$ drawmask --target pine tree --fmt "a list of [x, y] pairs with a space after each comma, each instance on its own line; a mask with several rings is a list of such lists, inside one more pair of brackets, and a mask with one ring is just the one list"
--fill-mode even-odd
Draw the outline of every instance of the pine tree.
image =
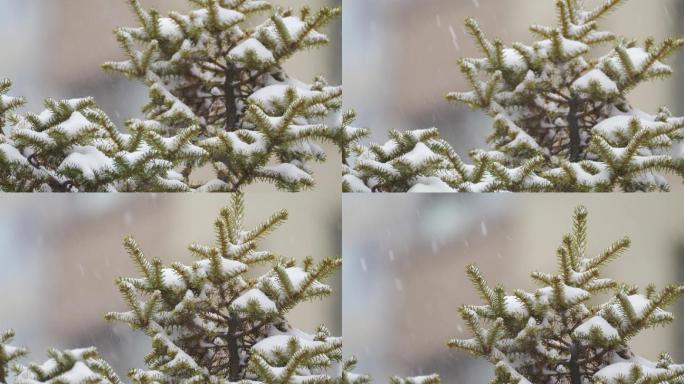
[[[342, 89], [328, 85], [321, 76], [308, 84], [289, 77], [282, 65], [296, 53], [326, 44], [329, 38], [318, 31], [339, 15], [340, 9], [325, 7], [315, 12], [304, 6], [296, 16], [293, 10], [277, 8], [262, 0], [187, 0], [194, 9], [187, 14], [173, 12], [162, 18], [156, 10], [146, 11], [138, 0], [127, 0], [142, 26], [116, 29], [115, 33], [128, 61], [105, 63], [104, 69], [144, 82], [149, 87], [149, 100], [143, 109], [145, 120], [131, 120], [121, 132], [90, 98], [60, 101], [46, 100], [46, 111], [38, 115], [15, 115], [15, 110], [24, 104], [24, 99], [6, 96], [11, 84], [7, 79], [0, 84], [0, 190], [15, 192], [46, 191], [60, 192], [238, 191], [255, 182], [270, 182], [282, 190], [297, 191], [314, 186], [310, 163], [326, 160], [321, 141], [337, 142], [340, 138], [336, 129], [324, 123], [340, 107]], [[213, 167], [215, 179], [201, 184], [193, 180], [193, 171]], [[266, 12], [269, 17], [259, 17]]]
[[[657, 361], [650, 361], [635, 354], [628, 344], [630, 339], [644, 330], [673, 322], [673, 315], [663, 309], [684, 293], [684, 286], [671, 285], [659, 291], [652, 284], [641, 294], [639, 288], [602, 277], [601, 268], [621, 255], [630, 245], [629, 239], [625, 238], [617, 241], [594, 258], [587, 257], [587, 211], [583, 206], [575, 210], [573, 232], [565, 236], [557, 252], [559, 271], [555, 274], [535, 272], [530, 277], [542, 287], [533, 292], [518, 290], [508, 295], [502, 286], [490, 287], [475, 265], [467, 267], [467, 274], [482, 298], [484, 305], [463, 305], [459, 313], [475, 337], [466, 340], [454, 339], [448, 342], [449, 346], [486, 359], [496, 366], [494, 383], [566, 383], [570, 384], [593, 383], [613, 384], [684, 383], [684, 365], [674, 364], [669, 355], [663, 353]], [[609, 294], [608, 300], [600, 304], [593, 304], [604, 294]]]
[[[258, 241], [286, 220], [288, 213], [282, 210], [251, 230], [243, 229], [243, 195], [235, 194], [232, 206], [223, 210], [214, 225], [217, 238], [214, 246], [191, 245], [189, 249], [199, 260], [191, 265], [175, 263], [169, 267], [163, 267], [160, 260], [147, 260], [133, 239], [127, 238], [124, 245], [144, 276], [140, 278], [121, 278], [116, 282], [130, 308], [129, 312], [108, 314], [107, 319], [125, 322], [133, 328], [142, 330], [152, 339], [153, 352], [145, 358], [150, 370], [132, 370], [130, 374], [134, 383], [173, 383], [177, 382], [218, 383], [248, 380], [272, 384], [304, 381], [314, 383], [366, 383], [368, 377], [351, 373], [356, 360], [343, 361], [341, 354], [342, 339], [331, 335], [325, 327], [320, 326], [315, 334], [310, 335], [290, 325], [285, 315], [300, 303], [328, 296], [331, 292], [330, 287], [320, 282], [339, 267], [341, 259], [328, 258], [316, 264], [308, 257], [300, 268], [294, 260], [257, 250]], [[253, 269], [271, 266], [265, 273], [257, 275]]]
[[[317, 142], [334, 139], [332, 130], [323, 123], [325, 118], [340, 108], [342, 89], [328, 85], [320, 76], [310, 85], [289, 77], [282, 65], [297, 52], [327, 44], [328, 38], [319, 31], [340, 13], [339, 8], [325, 7], [314, 13], [306, 6], [297, 15], [290, 9], [273, 9], [268, 2], [261, 0], [188, 0], [195, 9], [187, 14], [173, 12], [162, 18], [156, 10], [145, 11], [138, 0], [128, 0], [141, 26], [133, 28], [118, 28], [115, 33], [128, 60], [104, 64], [105, 69], [145, 83], [149, 88], [149, 103], [143, 108], [147, 118], [160, 123], [168, 134], [173, 135], [188, 127], [193, 127], [192, 143], [203, 148], [206, 152], [199, 162], [186, 162], [181, 173], [188, 184], [193, 171], [206, 165], [213, 167], [217, 178], [199, 187], [202, 191], [237, 191], [258, 180], [273, 183], [280, 189], [294, 191], [313, 186], [309, 162], [324, 160], [325, 154]], [[264, 22], [258, 15], [267, 11], [269, 16]]]
[[[529, 29], [541, 39], [528, 46], [518, 42], [507, 48], [502, 41], [488, 39], [475, 20], [467, 18], [466, 29], [473, 36], [485, 58], [462, 58], [459, 63], [460, 70], [472, 87], [471, 91], [450, 93], [446, 99], [486, 112], [493, 120], [494, 131], [488, 138], [491, 149], [472, 151], [475, 168], [484, 166], [485, 184], [474, 190], [483, 191], [626, 191], [667, 191], [670, 187], [662, 173], [684, 175], [684, 160], [671, 150], [684, 142], [684, 118], [675, 118], [664, 106], [653, 116], [630, 105], [628, 94], [643, 82], [668, 77], [673, 70], [663, 62], [684, 45], [684, 39], [667, 39], [659, 44], [649, 37], [641, 47], [637, 41], [598, 30], [600, 20], [627, 0], [607, 0], [594, 10], [586, 10], [581, 0], [555, 0], [558, 24], [554, 27], [534, 25]], [[375, 160], [383, 164], [384, 171], [368, 168], [366, 161], [361, 161], [350, 173], [357, 191], [388, 183], [390, 189], [407, 190], [405, 179], [398, 183], [392, 169], [404, 152], [381, 154], [371, 145]], [[395, 170], [404, 175], [412, 174], [410, 186], [422, 191], [425, 176], [442, 180], [429, 189], [444, 190], [443, 183], [458, 191], [472, 191], [471, 185], [482, 181], [465, 178], [456, 168], [437, 173], [424, 171], [421, 163], [411, 165], [408, 171]], [[450, 163], [452, 148], [445, 144], [449, 149], [430, 157], [435, 162]], [[608, 52], [598, 57], [597, 48], [604, 50], [606, 44], [611, 44]], [[386, 144], [392, 148], [396, 138]], [[481, 164], [484, 156], [489, 164]]]
[[[547, 161], [539, 170], [559, 189], [601, 190], [607, 191], [619, 188], [625, 191], [666, 190], [669, 186], [657, 172], [666, 171], [684, 174], [684, 165], [669, 155], [667, 150], [676, 142], [684, 141], [684, 118], [674, 118], [663, 108], [658, 115], [652, 116], [633, 107], [627, 99], [629, 92], [643, 82], [669, 76], [673, 70], [662, 62], [684, 45], [684, 39], [668, 39], [660, 44], [648, 38], [641, 48], [636, 41], [598, 30], [597, 23], [625, 0], [608, 0], [592, 11], [584, 9], [582, 2], [574, 0], [558, 0], [556, 4], [559, 25], [552, 27], [533, 25], [530, 30], [543, 39], [530, 46], [517, 43], [506, 49], [500, 41], [490, 42], [473, 19], [467, 19], [466, 26], [487, 58], [461, 60], [459, 67], [475, 91], [449, 94], [449, 99], [483, 110], [496, 119], [495, 130], [489, 139], [495, 149], [507, 155], [505, 166], [513, 166], [532, 156], [544, 156]], [[596, 59], [591, 58], [594, 48], [606, 43], [613, 45], [608, 53]]]
[[[190, 265], [180, 263], [164, 266], [159, 259], [148, 259], [131, 237], [124, 239], [124, 246], [143, 276], [139, 278], [121, 277], [116, 283], [129, 308], [128, 312], [111, 312], [106, 315], [107, 320], [122, 322], [144, 333], [151, 341], [153, 351], [144, 359], [148, 369], [133, 369], [128, 373], [133, 384], [211, 383], [215, 384], [242, 382], [271, 384], [310, 383], [364, 384], [370, 381], [368, 376], [351, 373], [357, 360], [342, 358], [342, 338], [334, 336], [322, 325], [312, 334], [308, 334], [288, 323], [287, 314], [299, 304], [329, 296], [332, 288], [320, 282], [337, 270], [341, 263], [339, 258], [327, 258], [317, 263], [307, 257], [299, 267], [295, 260], [258, 249], [258, 242], [287, 219], [287, 211], [280, 211], [252, 229], [243, 228], [244, 205], [242, 194], [235, 194], [231, 206], [223, 209], [214, 224], [216, 242], [213, 246], [191, 245], [188, 250], [198, 259]], [[17, 374], [13, 384], [53, 383], [58, 384], [118, 384], [122, 382], [93, 348], [64, 351], [50, 351], [50, 360], [40, 365], [12, 366], [14, 360], [24, 355], [27, 351], [6, 345], [15, 334], [8, 332], [0, 336], [0, 383], [8, 384], [7, 375], [10, 369]]]
[[[341, 362], [341, 339], [332, 336], [326, 328], [320, 327], [315, 334], [309, 335], [291, 326], [285, 315], [298, 304], [330, 295], [331, 289], [319, 281], [332, 273], [342, 262], [338, 259], [326, 259], [317, 264], [307, 258], [301, 268], [293, 260], [277, 256], [269, 252], [256, 250], [257, 242], [286, 219], [287, 213], [283, 211], [276, 213], [263, 223], [250, 230], [243, 229], [243, 204], [241, 195], [236, 194], [232, 206], [223, 210], [214, 225], [217, 238], [215, 246], [191, 245], [188, 250], [199, 259], [190, 266], [177, 263], [165, 268], [158, 259], [148, 260], [131, 237], [125, 240], [126, 248], [144, 277], [140, 278], [120, 278], [117, 284], [131, 311], [121, 313], [108, 313], [107, 319], [124, 322], [133, 328], [141, 330], [152, 339], [153, 351], [145, 360], [151, 370], [135, 370], [130, 375], [136, 383], [173, 383], [186, 380], [190, 382], [233, 382], [245, 379], [260, 380], [269, 383], [287, 383], [295, 378], [324, 382], [331, 379], [326, 370], [335, 362]], [[253, 276], [253, 269], [265, 264], [271, 267], [265, 274]]]

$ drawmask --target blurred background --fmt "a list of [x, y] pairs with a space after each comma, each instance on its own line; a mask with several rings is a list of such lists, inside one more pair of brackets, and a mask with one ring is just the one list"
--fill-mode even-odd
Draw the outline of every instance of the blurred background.
[[[369, 373], [381, 383], [390, 375], [416, 375], [438, 372], [446, 383], [485, 383], [493, 374], [492, 366], [487, 362], [448, 348], [445, 343], [451, 338], [471, 338], [456, 310], [462, 304], [481, 304], [478, 294], [465, 276], [465, 266], [475, 262], [492, 286], [500, 283], [510, 292], [519, 288], [531, 291], [537, 288], [528, 277], [531, 271], [553, 272], [557, 270], [555, 252], [564, 234], [571, 232], [573, 209], [583, 203], [589, 211], [588, 252], [592, 257], [623, 236], [630, 236], [632, 248], [605, 269], [604, 276], [643, 287], [654, 282], [659, 288], [684, 281], [684, 209], [680, 195], [580, 195], [556, 194], [472, 195], [383, 195], [369, 196], [345, 195], [343, 203], [343, 328], [345, 355], [357, 355], [359, 361], [358, 372]], [[636, 352], [653, 360], [662, 352], [670, 352], [676, 362], [684, 359], [684, 299], [670, 309], [677, 319], [671, 326], [646, 331], [633, 339], [630, 344]]]
[[[114, 283], [117, 276], [140, 276], [122, 245], [123, 236], [132, 235], [149, 258], [158, 257], [166, 264], [176, 261], [190, 263], [195, 260], [186, 249], [193, 242], [208, 245], [214, 244], [213, 223], [221, 208], [230, 204], [230, 195], [188, 194], [141, 194], [135, 195], [94, 194], [81, 196], [43, 195], [0, 195], [0, 331], [11, 328], [18, 333], [14, 344], [30, 347], [30, 361], [44, 362], [48, 348], [65, 349], [94, 345], [123, 378], [131, 367], [144, 367], [143, 357], [150, 351], [151, 341], [143, 333], [131, 330], [126, 325], [109, 323], [103, 319], [106, 312], [128, 310]], [[340, 256], [340, 229], [341, 223], [339, 195], [252, 193], [246, 196], [246, 228], [251, 228], [282, 208], [290, 212], [289, 220], [260, 243], [260, 249], [301, 260], [308, 255], [318, 259], [330, 256]], [[312, 334], [318, 325], [326, 324], [336, 336], [341, 334], [341, 271], [327, 281], [336, 293], [328, 299], [300, 305], [290, 315], [291, 324]]]
[[[439, 127], [444, 138], [460, 153], [466, 155], [471, 149], [485, 147], [485, 138], [491, 131], [491, 121], [481, 112], [447, 102], [444, 97], [448, 92], [470, 90], [456, 65], [460, 57], [480, 57], [481, 53], [463, 27], [464, 17], [473, 16], [490, 39], [501, 38], [507, 46], [516, 41], [530, 44], [535, 41], [527, 28], [532, 24], [555, 25], [555, 6], [552, 0], [461, 0], [345, 0], [343, 12], [343, 57], [345, 96], [345, 108], [357, 109], [359, 117], [355, 125], [370, 127], [373, 131], [370, 141], [384, 143], [389, 129], [405, 130]], [[601, 28], [641, 40], [649, 36], [661, 39], [675, 35], [684, 35], [684, 2], [680, 0], [659, 0], [653, 1], [633, 0], [627, 2], [603, 21]], [[667, 105], [675, 115], [684, 116], [684, 52], [669, 61], [676, 73], [668, 80], [643, 85], [631, 94], [630, 99], [638, 108], [654, 114], [661, 105]], [[589, 7], [598, 4], [603, 0], [584, 0]]]
[[[11, 95], [28, 97], [28, 105], [22, 111], [41, 112], [43, 99], [50, 97], [60, 99], [93, 96], [104, 111], [120, 126], [127, 119], [141, 116], [141, 108], [147, 98], [147, 87], [135, 81], [130, 81], [119, 75], [106, 73], [99, 68], [105, 61], [116, 61], [125, 59], [112, 32], [117, 26], [133, 26], [137, 23], [125, 0], [50, 0], [0, 0], [0, 48], [2, 55], [0, 62], [0, 78], [10, 78], [14, 83]], [[320, 73], [332, 84], [341, 84], [341, 20], [331, 24], [324, 32], [330, 37], [330, 44], [319, 49], [306, 51], [296, 55], [286, 64], [286, 69], [293, 77], [310, 82]], [[314, 166], [318, 190], [339, 191], [339, 165], [342, 160], [335, 147], [325, 144], [328, 162]], [[190, 2], [186, 0], [141, 0], [142, 4], [149, 8], [154, 7], [164, 14], [171, 10], [183, 12], [188, 11]], [[280, 6], [297, 8], [305, 4], [315, 9], [325, 6], [339, 6], [342, 0], [276, 0], [271, 3]], [[271, 191], [273, 187], [260, 185], [250, 189]]]

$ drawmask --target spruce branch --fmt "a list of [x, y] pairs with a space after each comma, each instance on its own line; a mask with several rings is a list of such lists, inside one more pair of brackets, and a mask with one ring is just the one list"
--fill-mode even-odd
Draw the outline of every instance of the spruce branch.
[[57, 384], [89, 384], [93, 383], [114, 384], [123, 384], [111, 367], [98, 354], [95, 348], [86, 348], [65, 351], [53, 350], [48, 351], [49, 359], [42, 364], [32, 363], [27, 366], [16, 367], [18, 373], [14, 384], [52, 383]]
[[[183, 178], [173, 169], [182, 163], [195, 162], [203, 156], [203, 150], [191, 144], [192, 130], [182, 132], [177, 136], [162, 139], [153, 132], [161, 128], [154, 122], [132, 120], [127, 123], [130, 134], [121, 133], [104, 112], [100, 110], [92, 98], [64, 100], [59, 101], [50, 99], [45, 100], [45, 110], [39, 114], [16, 115], [10, 112], [23, 104], [23, 100], [2, 95], [0, 121], [9, 123], [0, 135], [0, 190], [8, 192], [104, 192], [185, 191], [189, 188], [179, 179]], [[4, 82], [2, 89], [9, 90], [9, 82]]]
[[24, 348], [16, 347], [9, 345], [15, 335], [14, 331], [8, 330], [0, 334], [0, 383], [7, 383], [9, 374], [14, 366], [14, 361], [22, 357], [27, 354], [27, 350]]

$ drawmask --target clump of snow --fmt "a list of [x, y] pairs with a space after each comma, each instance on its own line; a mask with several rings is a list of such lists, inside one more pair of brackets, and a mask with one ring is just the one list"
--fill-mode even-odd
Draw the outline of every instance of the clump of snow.
[[259, 103], [265, 106], [270, 106], [277, 105], [283, 102], [287, 91], [290, 90], [294, 91], [296, 97], [305, 98], [311, 98], [320, 95], [320, 92], [316, 91], [312, 91], [304, 88], [287, 84], [274, 84], [262, 88], [252, 93], [248, 99], [250, 101]]
[[[219, 264], [220, 273], [227, 275], [234, 275], [242, 273], [248, 269], [247, 265], [239, 261], [222, 258], [219, 259], [220, 265]], [[209, 259], [204, 259], [194, 263], [198, 276], [208, 276], [211, 270], [212, 266], [212, 261]]]
[[650, 131], [654, 131], [661, 130], [667, 127], [668, 123], [652, 121], [652, 119], [648, 120], [636, 116], [626, 115], [618, 115], [606, 119], [594, 126], [593, 131], [610, 140], [617, 140], [621, 135], [625, 137], [628, 133], [631, 125], [634, 121], [639, 124], [640, 128]]
[[573, 333], [575, 336], [582, 337], [588, 337], [592, 332], [598, 332], [604, 340], [616, 340], [620, 338], [618, 330], [609, 324], [603, 317], [599, 316], [594, 316], [577, 327]]
[[237, 309], [245, 309], [253, 302], [257, 303], [260, 309], [265, 312], [277, 312], [277, 307], [275, 303], [264, 294], [261, 290], [255, 288], [249, 290], [234, 300], [230, 307]]
[[633, 369], [636, 368], [641, 372], [643, 378], [637, 382], [649, 382], [646, 379], [650, 378], [667, 377], [668, 373], [670, 374], [684, 370], [683, 366], [674, 366], [669, 369], [659, 368], [653, 363], [644, 359], [639, 358], [634, 361], [620, 361], [607, 366], [598, 371], [595, 375], [596, 378], [600, 379], [607, 384], [615, 384], [623, 382], [629, 378]]
[[[302, 289], [309, 276], [309, 274], [300, 267], [292, 267], [284, 269], [294, 291], [296, 292]], [[266, 279], [270, 285], [274, 287], [281, 292], [285, 293], [285, 289], [278, 276], [271, 276]], [[314, 280], [308, 288], [313, 290], [328, 289], [328, 286], [318, 281]]]
[[237, 60], [244, 60], [251, 52], [260, 62], [269, 63], [274, 61], [273, 53], [264, 46], [260, 41], [255, 38], [249, 38], [237, 45], [236, 47], [229, 51], [228, 56]]
[[3, 142], [0, 146], [0, 151], [5, 158], [8, 162], [23, 165], [29, 165], [28, 161], [15, 147], [11, 145]]
[[275, 177], [281, 178], [286, 181], [292, 183], [299, 182], [303, 181], [309, 183], [313, 183], [313, 177], [309, 174], [293, 164], [288, 163], [276, 164], [278, 165], [267, 166], [262, 169], [263, 174]]
[[[646, 70], [645, 66], [650, 61], [650, 54], [640, 47], [634, 47], [626, 49], [627, 55], [634, 69], [637, 73]], [[658, 61], [656, 61], [648, 68], [652, 71], [658, 71], [662, 70], [667, 71], [671, 71], [670, 67]], [[616, 56], [610, 60], [611, 65], [622, 70], [626, 74], [627, 72], [619, 58]]]
[[[561, 293], [562, 297], [561, 299], [567, 302], [579, 302], [587, 300], [591, 297], [590, 293], [583, 289], [569, 286], [561, 283]], [[545, 287], [538, 290], [539, 298], [542, 303], [550, 303], [552, 299], [555, 295], [553, 287]]]
[[343, 175], [343, 181], [346, 182], [352, 192], [357, 193], [369, 193], [373, 191], [358, 177], [354, 175], [350, 174]]
[[288, 345], [295, 340], [300, 347], [307, 349], [319, 347], [325, 344], [324, 342], [311, 340], [286, 334], [282, 334], [280, 335], [270, 336], [260, 341], [252, 347], [254, 351], [271, 358], [275, 357], [277, 353], [283, 353], [287, 351]]
[[107, 156], [98, 149], [92, 146], [74, 146], [72, 150], [74, 151], [64, 159], [58, 169], [61, 171], [68, 169], [76, 169], [80, 171], [84, 178], [88, 180], [94, 180], [97, 175], [100, 175], [108, 171], [112, 171], [115, 167], [113, 159]]
[[608, 95], [614, 95], [619, 93], [619, 89], [616, 83], [609, 78], [604, 72], [599, 69], [594, 69], [579, 78], [572, 84], [571, 88], [580, 92], [588, 92], [592, 87], [596, 87], [601, 90], [602, 93]]
[[159, 18], [158, 25], [159, 29], [159, 33], [164, 37], [171, 39], [179, 39], [183, 38], [183, 34], [177, 23], [173, 19], [169, 18]]
[[408, 192], [411, 193], [445, 193], [454, 192], [456, 191], [440, 178], [435, 176], [425, 177], [422, 176], [417, 178], [415, 184]]
[[69, 118], [65, 121], [55, 127], [55, 131], [61, 132], [67, 136], [67, 138], [72, 139], [76, 137], [86, 131], [93, 128], [93, 124], [84, 116], [79, 112], [73, 112]]
[[97, 380], [98, 380], [98, 375], [90, 369], [87, 365], [80, 361], [79, 361], [74, 364], [72, 369], [68, 371], [54, 379], [52, 381], [56, 382], [77, 383], [91, 382]]
[[[638, 318], [642, 318], [645, 314], [646, 311], [651, 304], [651, 302], [646, 296], [638, 294], [628, 296], [628, 300]], [[663, 314], [668, 313], [659, 308], [656, 308], [655, 313], [656, 315]]]
[[507, 49], [503, 49], [503, 65], [508, 68], [520, 71], [526, 71], [528, 67], [527, 64], [522, 56], [517, 50], [509, 48], [505, 48]]
[[[222, 136], [230, 142], [234, 152], [247, 156], [252, 155], [256, 153], [265, 152], [266, 148], [266, 141], [264, 136], [262, 133], [253, 131], [241, 131], [237, 132], [227, 132]], [[214, 140], [219, 141], [218, 137]]]
[[[588, 45], [579, 41], [567, 39], [561, 36], [560, 39], [560, 43], [561, 54], [566, 57], [575, 57], [585, 53], [590, 49]], [[542, 54], [549, 56], [553, 50], [554, 44], [552, 40], [548, 39], [540, 41], [536, 44]]]
[[162, 268], [162, 282], [164, 286], [169, 288], [175, 291], [182, 291], [187, 288], [185, 283], [181, 277], [174, 269], [170, 268]]
[[515, 316], [523, 317], [528, 316], [528, 312], [518, 297], [514, 296], [505, 296], [505, 308], [507, 312]]
[[[216, 7], [217, 11], [216, 14], [218, 22], [223, 25], [230, 25], [241, 22], [245, 19], [245, 15], [242, 13], [231, 9], [227, 9], [217, 5]], [[196, 25], [200, 26], [205, 25], [208, 21], [209, 14], [208, 9], [204, 8], [190, 12], [190, 17]]]
[[411, 166], [417, 168], [434, 161], [439, 160], [439, 156], [435, 154], [432, 150], [423, 143], [419, 141], [414, 148], [414, 149], [400, 157], [395, 161], [406, 163]]
[[[323, 42], [327, 41], [327, 36], [315, 30], [307, 30], [306, 24], [299, 18], [295, 16], [289, 16], [281, 19], [289, 36], [285, 37], [292, 41], [300, 40], [306, 43], [311, 43], [323, 41]], [[258, 33], [262, 33], [272, 40], [278, 42], [281, 47], [284, 42], [273, 22], [266, 25], [266, 26], [259, 29]]]

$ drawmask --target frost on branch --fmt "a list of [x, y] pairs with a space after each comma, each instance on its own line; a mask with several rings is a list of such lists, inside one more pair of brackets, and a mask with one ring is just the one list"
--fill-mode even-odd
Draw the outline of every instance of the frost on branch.
[[[360, 161], [345, 175], [346, 189], [360, 192], [370, 190], [431, 191], [529, 191], [583, 192], [596, 191], [667, 191], [670, 187], [663, 175], [672, 174], [684, 177], [684, 158], [678, 148], [684, 147], [684, 118], [675, 117], [664, 107], [654, 114], [639, 110], [628, 101], [629, 93], [643, 82], [669, 77], [673, 71], [664, 61], [684, 45], [684, 39], [668, 39], [662, 42], [646, 39], [643, 43], [600, 30], [598, 24], [604, 16], [627, 0], [607, 0], [594, 10], [587, 10], [581, 0], [555, 0], [558, 22], [556, 26], [532, 25], [531, 32], [540, 39], [531, 44], [515, 43], [508, 48], [501, 40], [489, 40], [474, 19], [466, 19], [466, 30], [472, 35], [484, 57], [460, 59], [460, 70], [471, 87], [471, 91], [450, 93], [446, 99], [486, 112], [493, 121], [493, 131], [488, 138], [490, 149], [472, 151], [471, 158], [477, 175], [486, 175], [484, 185], [481, 179], [470, 180], [455, 166], [438, 171], [425, 168], [426, 162], [411, 163], [398, 170], [395, 164], [401, 162], [400, 157], [415, 149], [432, 160], [432, 155], [420, 148], [409, 147], [400, 152], [378, 152], [379, 146], [360, 147]], [[455, 152], [448, 143], [441, 141], [444, 153]], [[443, 164], [454, 157], [437, 154]], [[388, 145], [392, 147], [397, 141], [394, 132]], [[431, 139], [439, 140], [435, 133]]]
[[[145, 83], [149, 88], [149, 101], [144, 109], [147, 118], [158, 122], [166, 128], [161, 137], [168, 137], [190, 127], [197, 127], [190, 143], [206, 150], [201, 162], [188, 162], [182, 167], [183, 182], [202, 191], [237, 191], [254, 182], [265, 181], [285, 190], [296, 191], [313, 186], [310, 163], [324, 160], [325, 155], [320, 145], [321, 140], [332, 140], [331, 131], [324, 123], [325, 118], [340, 108], [342, 89], [330, 86], [320, 77], [309, 84], [292, 78], [283, 70], [283, 64], [296, 53], [326, 44], [329, 40], [320, 30], [339, 14], [339, 8], [323, 8], [315, 12], [304, 6], [298, 14], [288, 9], [273, 8], [266, 0], [209, 0], [189, 1], [194, 9], [186, 14], [172, 12], [164, 18], [155, 10], [145, 10], [138, 0], [128, 0], [141, 26], [117, 28], [116, 36], [127, 58], [125, 61], [106, 63], [105, 69]], [[194, 171], [203, 167], [213, 167], [215, 179], [201, 185], [192, 185], [190, 178]]]
[[49, 99], [45, 101], [45, 110], [39, 114], [16, 115], [11, 111], [23, 103], [22, 99], [8, 97], [5, 93], [11, 85], [9, 81], [5, 81], [0, 88], [0, 124], [4, 124], [0, 136], [0, 190], [7, 192], [44, 192], [181, 191], [188, 190], [180, 175], [173, 168], [182, 162], [192, 162], [202, 156], [203, 150], [191, 144], [189, 138], [194, 134], [192, 128], [183, 131], [176, 136], [165, 138], [159, 136], [160, 126], [156, 122], [131, 120], [127, 124], [128, 134], [121, 133], [104, 112], [99, 109], [92, 98], [57, 101]]
[[132, 238], [125, 239], [126, 248], [143, 276], [139, 278], [121, 277], [117, 283], [130, 311], [108, 314], [107, 319], [123, 322], [152, 338], [153, 351], [146, 358], [148, 369], [130, 371], [134, 383], [224, 383], [245, 380], [274, 384], [299, 382], [326, 383], [332, 382], [363, 383], [364, 377], [348, 372], [354, 362], [342, 362], [341, 338], [332, 336], [322, 325], [314, 334], [308, 334], [292, 326], [286, 318], [287, 313], [301, 303], [328, 296], [332, 289], [321, 282], [339, 267], [341, 260], [329, 258], [317, 263], [307, 258], [300, 267], [294, 260], [256, 249], [258, 241], [284, 221], [288, 214], [284, 211], [279, 212], [251, 230], [243, 228], [243, 203], [241, 195], [235, 194], [232, 206], [222, 210], [214, 225], [217, 238], [214, 246], [192, 245], [188, 249], [198, 260], [190, 265], [176, 263], [166, 267], [157, 259], [147, 259]]
[[[488, 360], [496, 366], [494, 383], [561, 383], [646, 384], [681, 383], [684, 379], [684, 365], [675, 364], [667, 354], [662, 354], [658, 361], [650, 361], [635, 354], [628, 344], [629, 340], [642, 331], [673, 322], [673, 315], [664, 309], [684, 293], [684, 286], [669, 286], [659, 291], [652, 285], [642, 291], [637, 287], [602, 277], [601, 268], [618, 257], [629, 247], [630, 241], [626, 238], [617, 241], [594, 258], [587, 257], [587, 212], [582, 206], [575, 210], [573, 232], [565, 236], [557, 252], [559, 271], [555, 274], [535, 272], [530, 277], [542, 287], [531, 293], [520, 289], [508, 294], [502, 286], [490, 287], [476, 266], [469, 266], [466, 273], [484, 301], [483, 305], [463, 305], [460, 310], [461, 316], [474, 336], [467, 340], [454, 339], [449, 342], [449, 346]], [[609, 299], [601, 304], [594, 304], [598, 298], [607, 294]]]

